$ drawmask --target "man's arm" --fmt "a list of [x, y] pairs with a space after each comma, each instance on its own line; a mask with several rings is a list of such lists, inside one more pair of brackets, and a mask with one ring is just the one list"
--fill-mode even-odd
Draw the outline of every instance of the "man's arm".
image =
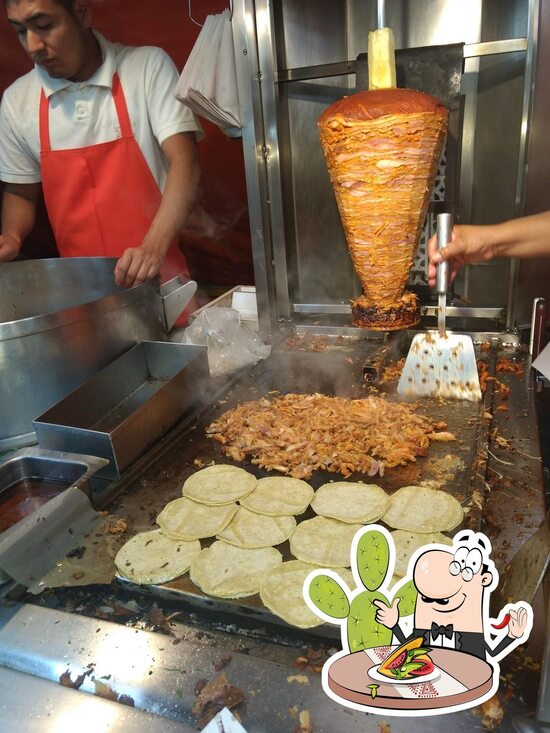
[[0, 236], [0, 262], [9, 261], [15, 259], [19, 253], [23, 241], [30, 232], [34, 226], [37, 202], [40, 191], [40, 183], [28, 184], [5, 183], [4, 188], [2, 206], [2, 232]]
[[442, 261], [451, 261], [452, 277], [465, 264], [487, 261], [499, 256], [530, 258], [550, 255], [550, 211], [543, 213], [507, 221], [494, 225], [458, 225], [453, 228], [451, 243], [442, 250], [436, 251], [436, 239], [435, 235], [427, 242], [430, 260], [429, 285], [435, 285], [435, 263]]
[[143, 282], [157, 275], [170, 245], [185, 222], [195, 199], [200, 177], [200, 167], [194, 133], [178, 133], [167, 138], [161, 146], [169, 165], [166, 183], [159, 208], [140, 247], [128, 248], [119, 259], [115, 268], [115, 279], [118, 285], [126, 287]]

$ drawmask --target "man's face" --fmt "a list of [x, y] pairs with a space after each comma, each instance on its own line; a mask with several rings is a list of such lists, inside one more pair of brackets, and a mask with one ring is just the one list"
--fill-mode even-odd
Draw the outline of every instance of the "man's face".
[[[432, 622], [442, 625], [453, 624], [456, 631], [482, 632], [483, 628], [482, 613], [484, 589], [493, 581], [491, 573], [480, 570], [474, 573], [461, 573], [453, 569], [452, 564], [456, 556], [449, 552], [440, 550], [430, 550], [422, 554], [417, 560], [414, 570], [414, 583], [418, 590], [417, 602], [415, 612], [415, 628], [429, 629]], [[481, 553], [475, 550], [479, 555], [479, 565], [481, 562]]]
[[54, 0], [8, 0], [6, 7], [8, 20], [15, 29], [23, 48], [35, 63], [43, 68], [52, 78], [78, 78], [79, 73], [86, 65], [89, 48], [87, 30], [90, 26], [89, 10], [84, 0], [75, 0], [72, 13]]

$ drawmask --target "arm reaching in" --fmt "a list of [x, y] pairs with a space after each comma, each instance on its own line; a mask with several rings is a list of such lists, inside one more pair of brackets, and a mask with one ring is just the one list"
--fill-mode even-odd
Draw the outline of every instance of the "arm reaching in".
[[40, 189], [40, 184], [21, 184], [5, 183], [2, 204], [2, 232], [0, 236], [0, 263], [15, 259], [19, 253], [23, 241], [33, 228], [35, 219], [37, 201]]
[[119, 286], [128, 287], [141, 283], [157, 275], [170, 245], [185, 222], [195, 199], [200, 175], [200, 169], [194, 133], [178, 133], [166, 139], [161, 146], [168, 160], [169, 166], [168, 174], [160, 206], [140, 247], [128, 248], [119, 259], [115, 268], [115, 280]]
[[432, 288], [435, 284], [436, 264], [442, 261], [451, 261], [451, 281], [455, 277], [459, 269], [466, 264], [487, 261], [495, 257], [509, 257], [532, 258], [550, 255], [550, 211], [518, 219], [514, 219], [495, 225], [456, 225], [453, 229], [451, 242], [442, 250], [436, 251], [436, 235], [432, 236], [428, 242], [429, 266], [429, 283]]

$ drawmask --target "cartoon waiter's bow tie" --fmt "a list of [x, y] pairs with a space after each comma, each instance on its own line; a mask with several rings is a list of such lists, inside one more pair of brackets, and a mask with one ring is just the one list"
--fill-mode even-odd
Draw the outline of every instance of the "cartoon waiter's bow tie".
[[451, 639], [454, 633], [453, 624], [443, 625], [439, 625], [432, 621], [431, 629], [430, 630], [432, 638], [435, 640], [440, 636], [444, 636]]

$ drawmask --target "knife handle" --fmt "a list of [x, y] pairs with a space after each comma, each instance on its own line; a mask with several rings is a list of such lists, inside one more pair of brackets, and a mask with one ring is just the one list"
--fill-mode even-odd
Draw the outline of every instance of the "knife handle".
[[[438, 250], [444, 248], [451, 241], [452, 231], [452, 215], [448, 213], [437, 214], [437, 242], [436, 246]], [[449, 264], [446, 260], [436, 265], [436, 290], [438, 294], [446, 294], [448, 290], [449, 280]]]

